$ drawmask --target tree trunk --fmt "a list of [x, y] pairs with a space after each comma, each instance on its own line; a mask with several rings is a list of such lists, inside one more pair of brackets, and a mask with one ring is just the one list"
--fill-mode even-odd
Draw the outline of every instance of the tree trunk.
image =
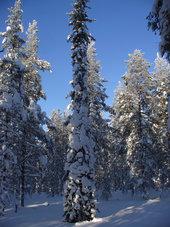
[[24, 132], [23, 137], [23, 143], [21, 147], [22, 152], [21, 161], [21, 174], [20, 189], [20, 203], [21, 207], [24, 207], [25, 205], [25, 165], [26, 159], [25, 161], [26, 151], [26, 142], [25, 133], [26, 131], [24, 126], [23, 134]]
[[[170, 134], [170, 92], [169, 90], [168, 101], [168, 131]], [[169, 84], [169, 86], [170, 86], [170, 85]], [[169, 89], [170, 89], [170, 88], [169, 87]]]
[[21, 198], [20, 196], [20, 203], [21, 207], [24, 207], [25, 203], [25, 164], [23, 163], [21, 167], [21, 186], [20, 190], [21, 189], [20, 194]]

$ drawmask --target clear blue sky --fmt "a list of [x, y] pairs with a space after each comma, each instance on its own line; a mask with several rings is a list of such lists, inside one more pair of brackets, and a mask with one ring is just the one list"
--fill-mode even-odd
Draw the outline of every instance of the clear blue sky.
[[[96, 39], [96, 43], [98, 58], [101, 63], [103, 76], [108, 82], [106, 85], [109, 98], [107, 102], [111, 104], [113, 100], [113, 92], [122, 75], [126, 70], [126, 66], [124, 62], [127, 58], [128, 54], [135, 49], [140, 49], [145, 53], [145, 57], [153, 64], [154, 59], [158, 50], [159, 37], [155, 36], [152, 32], [147, 30], [147, 23], [146, 18], [153, 4], [153, 0], [91, 0], [90, 3], [91, 10], [89, 10], [89, 16], [96, 19], [96, 22], [90, 25], [90, 31]], [[53, 74], [42, 73], [42, 81], [43, 87], [47, 95], [47, 100], [42, 102], [41, 103], [42, 109], [46, 111], [49, 116], [53, 109], [59, 109], [64, 110], [70, 101], [65, 98], [71, 89], [69, 82], [72, 76], [72, 71], [70, 55], [70, 45], [66, 40], [67, 36], [70, 32], [70, 29], [68, 25], [68, 17], [67, 13], [72, 9], [72, 0], [23, 0], [23, 11], [24, 9], [23, 20], [25, 28], [26, 30], [28, 26], [28, 23], [34, 19], [38, 21], [39, 28], [40, 48], [40, 57], [49, 61], [52, 64]], [[4, 31], [5, 27], [5, 23], [8, 13], [7, 9], [14, 4], [14, 0], [0, 0], [0, 31]]]

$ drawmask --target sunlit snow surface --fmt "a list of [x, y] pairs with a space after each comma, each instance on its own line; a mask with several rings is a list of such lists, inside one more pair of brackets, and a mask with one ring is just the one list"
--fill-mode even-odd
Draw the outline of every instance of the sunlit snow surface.
[[53, 198], [47, 197], [45, 195], [35, 196], [31, 198], [27, 199], [27, 204], [25, 208], [19, 209], [16, 215], [12, 209], [7, 210], [5, 216], [0, 218], [0, 227], [63, 227], [67, 226], [92, 227], [103, 227], [108, 226], [117, 227], [170, 227], [170, 193], [164, 193], [160, 199], [156, 194], [152, 199], [145, 201], [138, 198], [133, 199], [129, 196], [118, 193], [109, 201], [98, 201], [98, 207], [99, 211], [96, 218], [91, 222], [86, 222], [74, 224], [70, 224], [63, 222], [63, 198], [58, 196]]

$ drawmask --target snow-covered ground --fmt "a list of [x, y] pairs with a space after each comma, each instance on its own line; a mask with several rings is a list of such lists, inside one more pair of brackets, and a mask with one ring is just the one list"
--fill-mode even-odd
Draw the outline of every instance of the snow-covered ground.
[[74, 224], [70, 224], [63, 222], [63, 214], [62, 197], [49, 198], [44, 195], [37, 196], [27, 199], [25, 208], [19, 209], [16, 215], [12, 209], [7, 210], [5, 216], [0, 218], [0, 227], [63, 227], [67, 226], [92, 227], [105, 227], [109, 226], [116, 227], [116, 226], [123, 227], [170, 227], [170, 195], [165, 195], [160, 198], [156, 196], [151, 199], [146, 201], [139, 199], [133, 199], [125, 195], [121, 196], [117, 194], [118, 195], [114, 195], [112, 199], [108, 201], [102, 201], [98, 202], [99, 211], [96, 218], [91, 222], [86, 222]]

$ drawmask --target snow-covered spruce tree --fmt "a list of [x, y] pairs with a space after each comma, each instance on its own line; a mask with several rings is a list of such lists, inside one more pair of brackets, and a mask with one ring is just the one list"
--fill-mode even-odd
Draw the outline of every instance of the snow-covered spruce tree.
[[76, 0], [74, 4], [74, 8], [70, 15], [70, 24], [73, 28], [73, 32], [69, 38], [70, 42], [72, 42], [72, 53], [73, 75], [73, 79], [72, 83], [73, 89], [71, 96], [72, 115], [70, 121], [72, 127], [71, 130], [71, 134], [69, 140], [70, 141], [69, 145], [70, 147], [67, 155], [67, 159], [65, 167], [65, 171], [67, 172], [67, 178], [65, 186], [64, 214], [66, 222], [72, 222], [89, 221], [93, 219], [96, 212], [94, 177], [94, 169], [95, 157], [94, 150], [95, 144], [92, 137], [91, 128], [90, 111], [88, 87], [88, 70], [87, 49], [91, 37], [90, 37], [87, 26], [87, 22], [93, 22], [88, 17], [86, 11], [88, 0]]
[[113, 182], [113, 189], [116, 190], [120, 190], [124, 192], [131, 188], [130, 182], [129, 179], [129, 166], [128, 166], [126, 158], [127, 154], [127, 143], [126, 141], [130, 133], [131, 119], [133, 115], [133, 101], [132, 94], [128, 89], [125, 83], [121, 81], [117, 87], [115, 93], [114, 98], [114, 102], [112, 107], [113, 109], [113, 113], [111, 116], [111, 121], [113, 129], [112, 143], [113, 145], [113, 153], [114, 153], [112, 161], [112, 168], [113, 174], [112, 178]]
[[24, 79], [26, 92], [28, 99], [28, 103], [32, 100], [36, 102], [42, 98], [45, 99], [46, 97], [41, 84], [41, 77], [39, 73], [39, 71], [49, 71], [51, 70], [51, 66], [47, 61], [43, 60], [41, 60], [38, 56], [38, 47], [39, 43], [38, 34], [38, 26], [36, 21], [34, 20], [33, 22], [29, 24], [29, 27], [27, 32], [26, 51], [26, 56], [25, 60], [26, 72]]
[[170, 152], [168, 148], [168, 130], [167, 126], [168, 116], [168, 85], [170, 78], [170, 64], [166, 61], [167, 60], [162, 58], [158, 55], [155, 61], [155, 72], [153, 73], [154, 85], [155, 90], [152, 98], [153, 120], [153, 126], [155, 133], [157, 141], [154, 148], [154, 151], [158, 161], [158, 166], [157, 175], [155, 178], [155, 183], [157, 187], [162, 189], [168, 187], [170, 187]]
[[155, 134], [152, 127], [152, 106], [150, 105], [152, 97], [152, 79], [148, 71], [149, 65], [147, 61], [143, 58], [143, 54], [138, 50], [135, 50], [134, 53], [129, 55], [129, 59], [127, 62], [128, 67], [127, 72], [124, 76], [124, 81], [131, 96], [130, 100], [133, 105], [132, 111], [129, 117], [131, 117], [131, 123], [129, 127], [130, 133], [127, 139], [127, 161], [130, 168], [131, 180], [133, 187], [135, 193], [139, 192], [145, 197], [150, 189], [154, 187], [153, 177], [155, 176], [155, 171], [157, 167], [157, 161], [154, 152], [153, 148], [155, 143]]
[[64, 167], [66, 158], [66, 153], [68, 149], [68, 138], [69, 134], [68, 130], [68, 126], [65, 125], [65, 116], [59, 111], [54, 111], [52, 114], [51, 120], [52, 126], [52, 128], [50, 124], [48, 127], [48, 132], [47, 130], [48, 135], [51, 140], [52, 144], [52, 149], [48, 151], [47, 158], [47, 164], [46, 171], [43, 183], [45, 192], [53, 196], [57, 194], [61, 194], [63, 189], [63, 177], [65, 173], [64, 171]]
[[93, 137], [95, 141], [95, 151], [97, 159], [96, 162], [96, 185], [99, 190], [101, 190], [103, 198], [108, 199], [111, 195], [111, 166], [110, 162], [111, 162], [110, 152], [109, 147], [110, 149], [109, 134], [109, 128], [107, 120], [103, 116], [103, 112], [109, 109], [106, 104], [105, 101], [107, 97], [105, 90], [104, 85], [105, 80], [101, 77], [100, 72], [100, 65], [96, 58], [95, 42], [92, 39], [88, 46], [87, 54], [88, 64], [88, 88], [89, 92], [90, 110], [90, 116], [92, 123], [92, 129]]
[[18, 154], [19, 166], [21, 172], [20, 177], [20, 186], [21, 206], [24, 206], [24, 201], [25, 193], [29, 191], [30, 193], [36, 190], [38, 186], [38, 182], [42, 175], [42, 171], [44, 168], [42, 160], [43, 157], [46, 153], [46, 145], [47, 141], [46, 134], [42, 126], [46, 124], [46, 118], [45, 114], [37, 103], [41, 98], [45, 99], [45, 95], [42, 89], [41, 82], [41, 78], [38, 71], [50, 70], [50, 64], [46, 61], [39, 59], [38, 54], [38, 42], [39, 42], [37, 34], [38, 32], [37, 22], [33, 21], [29, 26], [27, 34], [27, 38], [26, 45], [24, 49], [25, 53], [24, 57], [23, 62], [25, 68], [24, 75], [24, 87], [26, 95], [25, 104], [28, 110], [28, 116], [27, 120], [23, 125], [24, 136], [22, 142], [23, 146]]
[[167, 58], [169, 62], [170, 60], [170, 1], [168, 0], [154, 0], [153, 8], [148, 17], [147, 16], [148, 22], [148, 27], [152, 29], [154, 32], [158, 31], [161, 38], [160, 47], [161, 56], [166, 55]]
[[22, 61], [21, 60], [23, 56], [23, 46], [24, 40], [19, 36], [22, 31], [22, 26], [21, 17], [22, 13], [20, 0], [16, 0], [15, 5], [10, 10], [10, 14], [7, 21], [7, 27], [5, 32], [0, 33], [0, 35], [3, 39], [2, 46], [4, 54], [4, 58], [0, 62], [0, 127], [1, 134], [0, 139], [0, 165], [1, 169], [0, 174], [0, 202], [1, 212], [4, 208], [6, 196], [14, 192], [13, 182], [14, 178], [14, 175], [19, 173], [19, 169], [16, 168], [17, 164], [17, 154], [21, 147], [21, 138], [23, 137], [22, 126], [22, 122], [26, 120], [27, 116], [27, 111], [24, 105], [25, 96], [23, 82], [24, 73]]
[[[156, 32], [158, 31], [161, 38], [160, 46], [159, 50], [160, 49], [161, 56], [166, 56], [167, 59], [170, 63], [170, 1], [168, 0], [154, 0], [153, 8], [148, 17], [147, 16], [148, 22], [148, 27], [152, 29], [155, 33]], [[170, 136], [170, 83], [170, 79], [169, 78], [168, 85], [168, 132]], [[170, 148], [170, 138], [168, 142], [169, 144], [169, 150]]]

